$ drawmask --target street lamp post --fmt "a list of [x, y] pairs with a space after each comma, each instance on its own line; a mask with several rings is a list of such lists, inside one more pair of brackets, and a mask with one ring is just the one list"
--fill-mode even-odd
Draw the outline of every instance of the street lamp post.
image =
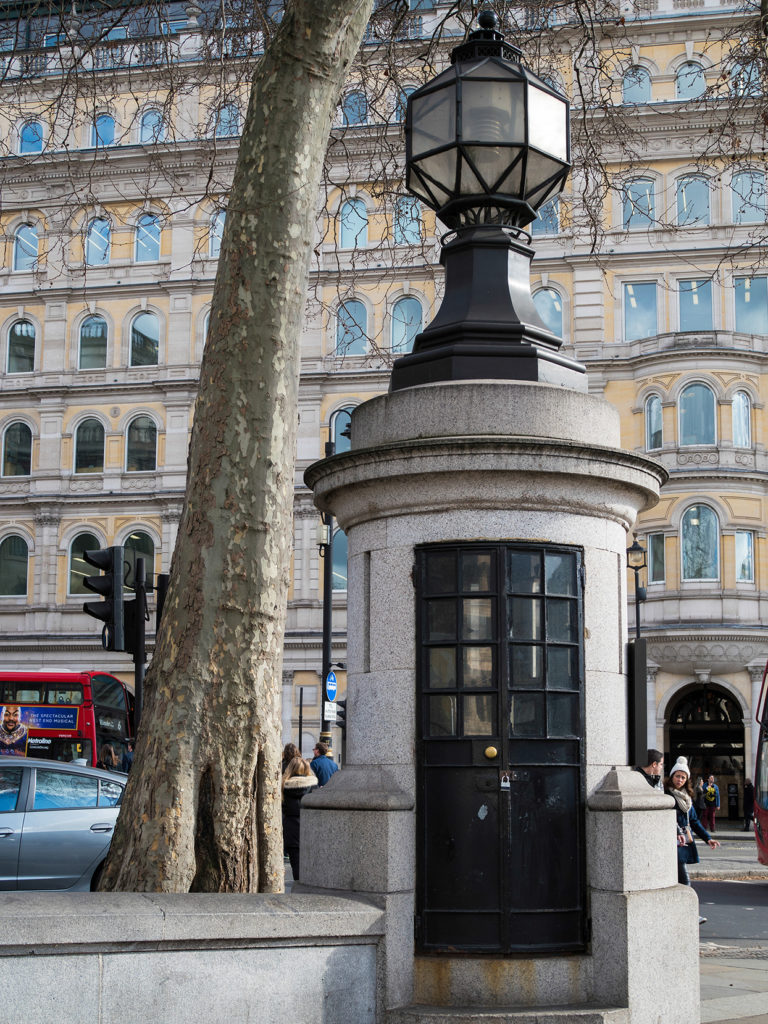
[[586, 390], [585, 367], [559, 353], [562, 341], [539, 318], [530, 290], [530, 263], [534, 254], [525, 228], [535, 217], [538, 208], [561, 192], [570, 169], [569, 103], [566, 98], [521, 64], [521, 50], [503, 40], [494, 13], [483, 10], [478, 19], [481, 28], [451, 52], [451, 67], [408, 96], [406, 118], [406, 185], [450, 230], [442, 239], [441, 259], [446, 273], [444, 300], [433, 322], [415, 339], [413, 351], [394, 362], [391, 391], [441, 381], [476, 379], [537, 381]]
[[647, 567], [646, 552], [635, 536], [633, 544], [627, 550], [627, 565], [634, 571], [635, 594], [635, 631], [636, 639], [640, 639], [641, 634], [640, 619], [640, 604], [646, 600], [647, 594], [646, 587], [640, 584], [640, 572]]

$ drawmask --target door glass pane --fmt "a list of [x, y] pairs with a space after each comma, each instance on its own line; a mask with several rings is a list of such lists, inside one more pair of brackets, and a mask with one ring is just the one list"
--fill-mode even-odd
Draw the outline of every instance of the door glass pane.
[[578, 652], [577, 648], [559, 647], [553, 647], [548, 648], [548, 660], [547, 685], [549, 689], [575, 689], [579, 688]]
[[99, 806], [104, 806], [111, 807], [116, 806], [119, 801], [122, 794], [122, 787], [119, 783], [101, 780], [100, 785]]
[[510, 686], [524, 688], [543, 688], [544, 684], [543, 657], [543, 647], [536, 645], [516, 645], [511, 648], [510, 665]]
[[542, 639], [541, 612], [541, 600], [536, 598], [526, 598], [514, 597], [509, 599], [509, 638], [517, 640], [535, 640]]
[[456, 640], [456, 602], [452, 600], [433, 600], [428, 602], [427, 640], [431, 641], [450, 640]]
[[457, 736], [456, 706], [456, 696], [443, 695], [428, 697], [428, 712], [427, 735], [432, 736]]
[[493, 709], [496, 695], [487, 694], [485, 695], [468, 695], [463, 697], [463, 709], [464, 713], [463, 736], [487, 736], [495, 734]]
[[491, 587], [491, 553], [463, 553], [461, 557], [462, 567], [462, 592], [490, 591]]
[[577, 736], [579, 719], [579, 698], [577, 694], [549, 694], [547, 702], [547, 733], [549, 737]]
[[69, 808], [96, 807], [98, 795], [98, 779], [70, 774], [65, 772], [38, 769], [36, 773], [35, 793], [33, 810]]
[[510, 697], [510, 737], [545, 736], [544, 695], [527, 693], [523, 694], [512, 693]]
[[15, 810], [22, 777], [22, 772], [21, 768], [12, 768], [2, 767], [0, 770], [0, 812], [13, 811]]
[[577, 603], [571, 600], [554, 598], [547, 601], [547, 639], [553, 641], [575, 641], [577, 637]]
[[457, 590], [456, 576], [456, 552], [448, 553], [430, 553], [427, 558], [426, 571], [426, 592], [432, 594], [451, 593]]
[[575, 558], [572, 554], [558, 553], [546, 553], [545, 558], [545, 573], [547, 594], [576, 595], [576, 588]]
[[510, 553], [509, 566], [510, 589], [520, 593], [541, 593], [541, 561], [539, 552], [526, 552], [514, 551]]
[[475, 598], [473, 599], [463, 599], [462, 604], [462, 638], [466, 640], [481, 640], [492, 639], [493, 623], [492, 613], [493, 609], [492, 598]]
[[428, 686], [434, 688], [452, 688], [456, 686], [456, 650], [452, 647], [435, 647], [428, 650]]
[[493, 647], [464, 647], [462, 656], [463, 660], [463, 684], [464, 688], [475, 687], [490, 687], [494, 685], [493, 662]]

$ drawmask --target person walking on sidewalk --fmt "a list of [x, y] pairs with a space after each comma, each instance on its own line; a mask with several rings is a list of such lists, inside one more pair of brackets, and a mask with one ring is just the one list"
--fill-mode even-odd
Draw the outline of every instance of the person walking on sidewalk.
[[[693, 804], [694, 795], [690, 780], [690, 771], [686, 757], [679, 757], [665, 785], [665, 791], [674, 798], [675, 804], [677, 832], [678, 882], [684, 885], [690, 885], [687, 864], [699, 862], [699, 856], [692, 833], [696, 833], [713, 849], [719, 848], [720, 843], [712, 838], [700, 823]], [[705, 923], [706, 918], [699, 916], [699, 924]]]
[[751, 830], [751, 825], [754, 812], [754, 787], [751, 779], [746, 779], [743, 794], [743, 804], [744, 826], [743, 831], [747, 832]]
[[641, 774], [652, 788], [663, 791], [663, 772], [664, 758], [662, 752], [654, 748], [647, 749], [647, 763], [645, 767], [636, 767], [634, 770]]
[[720, 794], [713, 775], [709, 775], [704, 791], [705, 808], [703, 818], [703, 824], [710, 832], [715, 833], [715, 816], [720, 807]]

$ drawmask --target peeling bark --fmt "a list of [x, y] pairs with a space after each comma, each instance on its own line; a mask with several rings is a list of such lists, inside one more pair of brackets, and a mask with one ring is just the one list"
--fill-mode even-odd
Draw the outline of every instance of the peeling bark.
[[281, 891], [284, 883], [280, 804], [280, 708], [282, 651], [291, 547], [300, 337], [319, 185], [332, 117], [341, 88], [368, 21], [373, 0], [296, 0], [289, 8], [255, 75], [228, 208], [190, 450], [187, 494], [156, 651], [146, 682], [143, 718], [133, 767], [100, 889], [130, 891]]

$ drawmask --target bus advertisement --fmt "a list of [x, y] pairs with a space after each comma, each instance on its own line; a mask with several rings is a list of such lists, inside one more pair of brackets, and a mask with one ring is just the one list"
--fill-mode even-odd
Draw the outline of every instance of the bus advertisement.
[[113, 747], [119, 762], [133, 733], [133, 697], [124, 683], [113, 675], [97, 672], [61, 672], [39, 673], [2, 671], [0, 675], [0, 755], [35, 757], [64, 761], [82, 759], [89, 765], [96, 766], [101, 748], [108, 743]]

